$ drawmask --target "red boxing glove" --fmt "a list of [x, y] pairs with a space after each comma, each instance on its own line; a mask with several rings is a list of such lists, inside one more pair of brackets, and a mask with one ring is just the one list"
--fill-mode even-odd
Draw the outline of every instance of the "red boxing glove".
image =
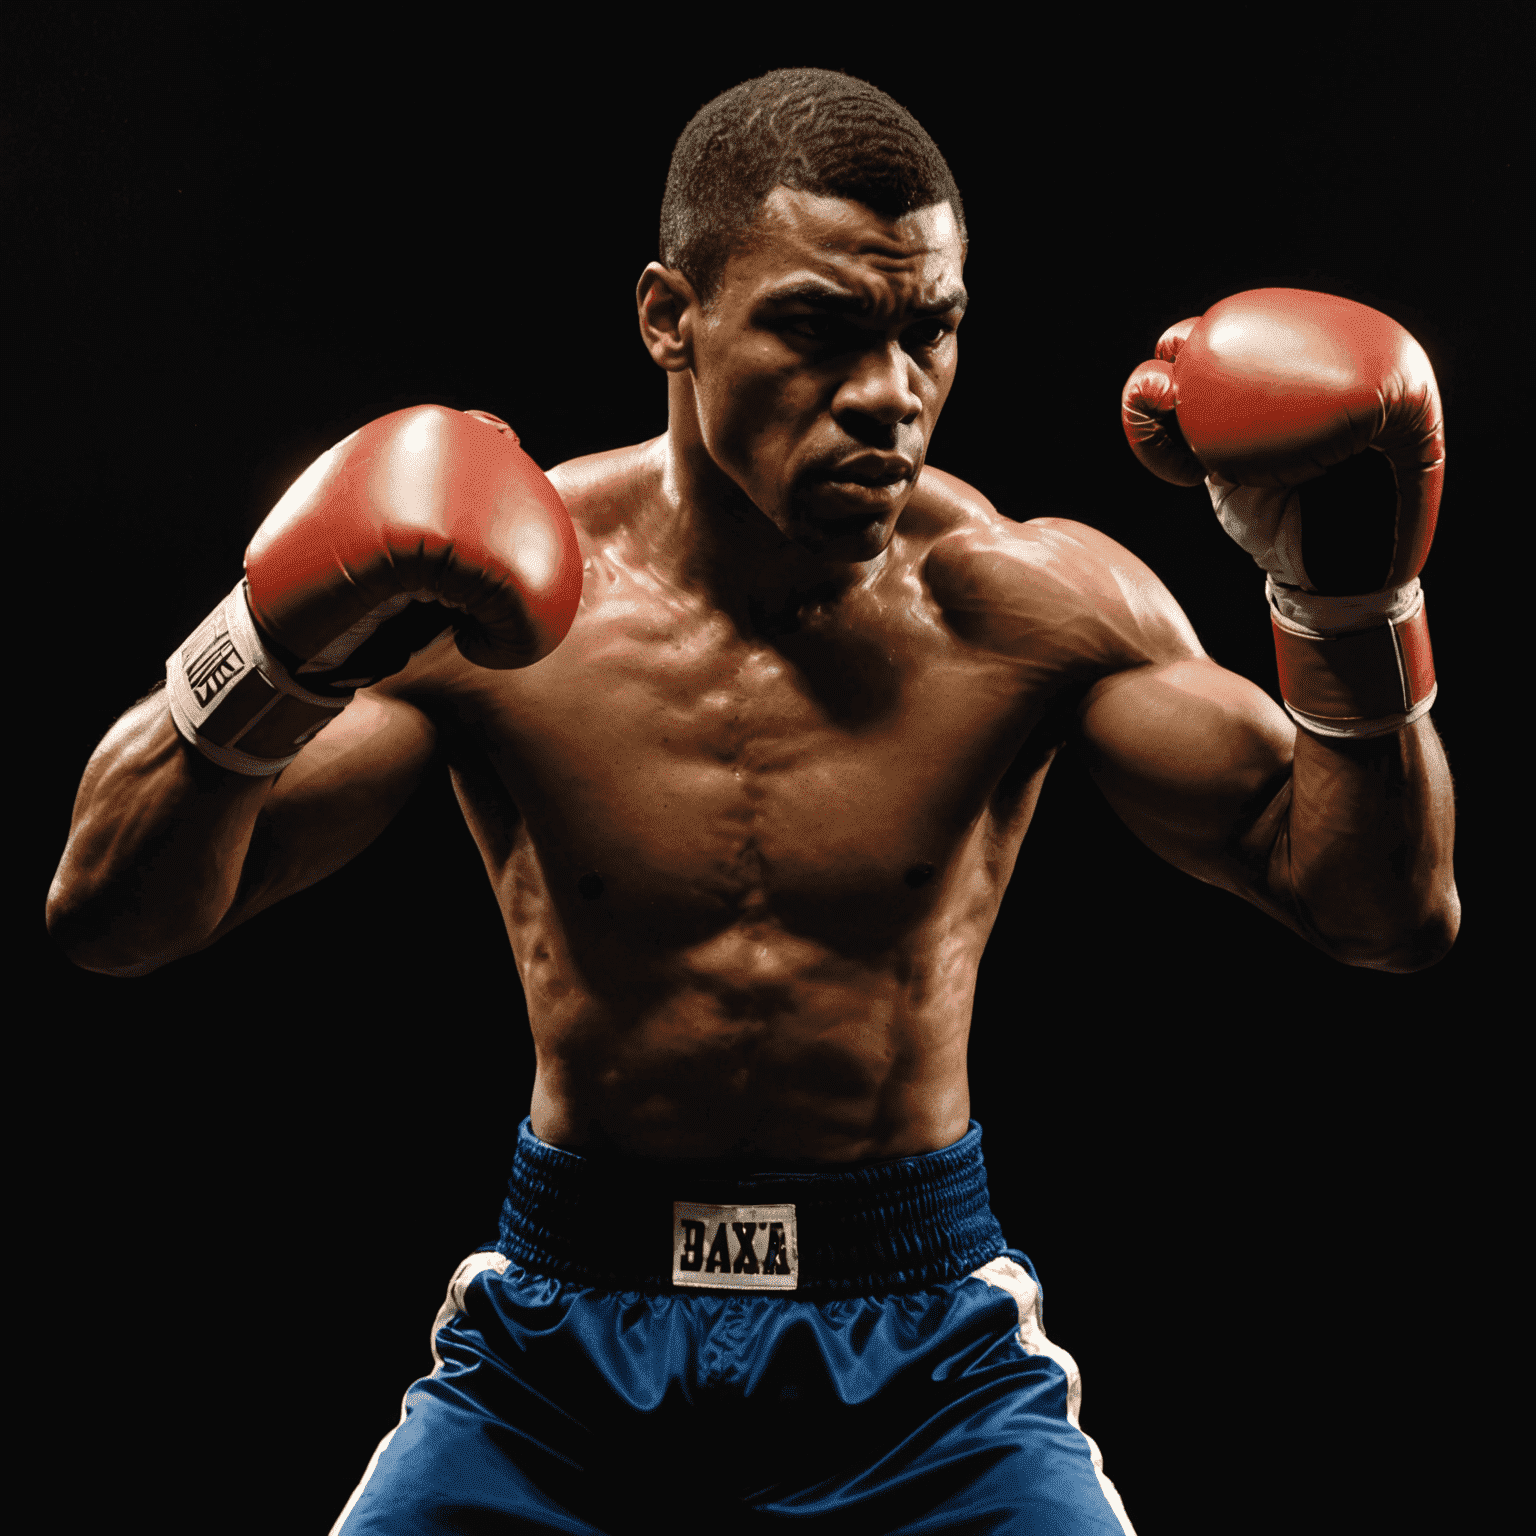
[[244, 579], [167, 664], [172, 716], [183, 736], [219, 765], [254, 776], [275, 773], [350, 700], [354, 691], [402, 668], [413, 653], [454, 624], [460, 653], [482, 667], [513, 668], [532, 664], [555, 647], [572, 624], [582, 589], [582, 562], [573, 528], [558, 495], [504, 422], [485, 413], [424, 406], [381, 417], [332, 448], [303, 473], [261, 525], [246, 552]]
[[1160, 478], [1188, 486], [1205, 479], [1222, 525], [1267, 573], [1283, 699], [1297, 722], [1323, 736], [1369, 736], [1396, 729], [1428, 712], [1436, 691], [1419, 575], [1433, 536], [1444, 471], [1444, 429], [1437, 386], [1427, 357], [1411, 335], [1388, 317], [1350, 300], [1296, 290], [1272, 289], [1239, 294], [1165, 332], [1153, 360], [1134, 371], [1122, 394], [1122, 422], [1134, 452]]

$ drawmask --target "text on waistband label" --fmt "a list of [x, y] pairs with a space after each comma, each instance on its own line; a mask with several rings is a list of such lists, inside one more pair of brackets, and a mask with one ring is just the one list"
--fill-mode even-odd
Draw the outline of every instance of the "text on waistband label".
[[673, 1284], [705, 1288], [794, 1290], [798, 1281], [798, 1241], [794, 1205], [727, 1206], [674, 1202]]

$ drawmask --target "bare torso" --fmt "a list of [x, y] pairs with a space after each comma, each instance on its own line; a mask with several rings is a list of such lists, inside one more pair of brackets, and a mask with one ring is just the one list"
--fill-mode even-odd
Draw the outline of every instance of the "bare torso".
[[[537, 1050], [533, 1127], [547, 1141], [574, 1148], [600, 1141], [632, 1155], [852, 1159], [896, 1156], [950, 1144], [967, 1126], [966, 1046], [977, 966], [1066, 717], [1060, 705], [1125, 647], [1063, 564], [1063, 525], [1012, 525], [959, 482], [927, 469], [886, 553], [840, 594], [733, 617], [677, 572], [649, 539], [664, 460], [654, 443], [566, 465], [552, 473], [582, 538], [586, 567], [582, 608], [565, 642], [536, 667], [503, 673], [472, 667], [443, 641], [386, 688], [431, 717], [499, 900], [523, 981]], [[1031, 597], [971, 632], [968, 597], [991, 563], [1040, 571]], [[1015, 642], [1023, 629], [1040, 637], [1024, 656]], [[1109, 640], [1085, 641], [1084, 622]]]
[[[163, 697], [146, 698], [115, 723], [88, 762], [48, 907], [50, 933], [85, 968], [132, 977], [201, 947], [343, 864], [382, 832], [433, 760], [446, 760], [500, 902], [526, 993], [537, 1054], [533, 1128], [550, 1143], [643, 1155], [845, 1161], [910, 1154], [951, 1144], [967, 1124], [966, 1045], [977, 967], [1051, 758], [1070, 732], [1112, 808], [1144, 843], [1181, 870], [1241, 896], [1347, 964], [1413, 971], [1444, 954], [1456, 931], [1449, 774], [1427, 718], [1392, 736], [1339, 743], [1302, 733], [1262, 690], [1207, 658], [1176, 602], [1142, 562], [1092, 528], [1053, 518], [1013, 524], [960, 481], [923, 465], [956, 369], [964, 245], [947, 202], [891, 217], [852, 201], [776, 187], [707, 304], [685, 275], [650, 262], [635, 291], [642, 343], [667, 379], [668, 435], [553, 470], [585, 558], [581, 608], [558, 647], [522, 671], [475, 666], [446, 638], [355, 699], [273, 777], [227, 772], [187, 745]], [[271, 526], [273, 538], [383, 525], [407, 540], [441, 511], [414, 473], [341, 494], [317, 478]], [[476, 451], [441, 486], [462, 516], [483, 505]], [[404, 423], [462, 417], [430, 405], [370, 425], [385, 438]], [[394, 555], [365, 537], [363, 558], [378, 578]]]

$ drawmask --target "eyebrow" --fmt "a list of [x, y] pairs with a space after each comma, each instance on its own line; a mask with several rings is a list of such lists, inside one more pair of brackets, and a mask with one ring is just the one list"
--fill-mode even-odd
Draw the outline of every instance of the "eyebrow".
[[[774, 305], [795, 302], [805, 303], [830, 312], [857, 315], [867, 314], [871, 306], [867, 300], [831, 284], [810, 279], [764, 295], [764, 301]], [[937, 316], [958, 310], [964, 312], [968, 302], [968, 292], [962, 287], [953, 290], [930, 304], [914, 306], [911, 312], [919, 316]]]

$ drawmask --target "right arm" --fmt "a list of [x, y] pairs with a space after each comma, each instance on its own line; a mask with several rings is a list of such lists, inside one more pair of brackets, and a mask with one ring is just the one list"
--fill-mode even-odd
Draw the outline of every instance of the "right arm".
[[583, 585], [580, 547], [559, 495], [499, 418], [424, 405], [380, 418], [321, 456], [295, 483], [261, 525], [246, 552], [244, 580], [168, 661], [169, 688], [140, 702], [113, 726], [88, 763], [47, 907], [49, 930], [76, 965], [109, 974], [138, 975], [207, 945], [235, 924], [332, 871], [370, 843], [407, 799], [436, 750], [435, 729], [422, 711], [375, 681], [393, 676], [452, 621], [463, 657], [487, 669], [529, 666], [560, 642], [574, 618]]
[[256, 778], [215, 766], [186, 743], [172, 722], [164, 689], [143, 700], [115, 723], [89, 760], [76, 800], [68, 842], [48, 895], [47, 920], [50, 933], [76, 965], [108, 975], [140, 975], [203, 947], [264, 908], [324, 877], [370, 845], [410, 796], [436, 752], [436, 731], [421, 710], [378, 689], [361, 692], [278, 776]]

